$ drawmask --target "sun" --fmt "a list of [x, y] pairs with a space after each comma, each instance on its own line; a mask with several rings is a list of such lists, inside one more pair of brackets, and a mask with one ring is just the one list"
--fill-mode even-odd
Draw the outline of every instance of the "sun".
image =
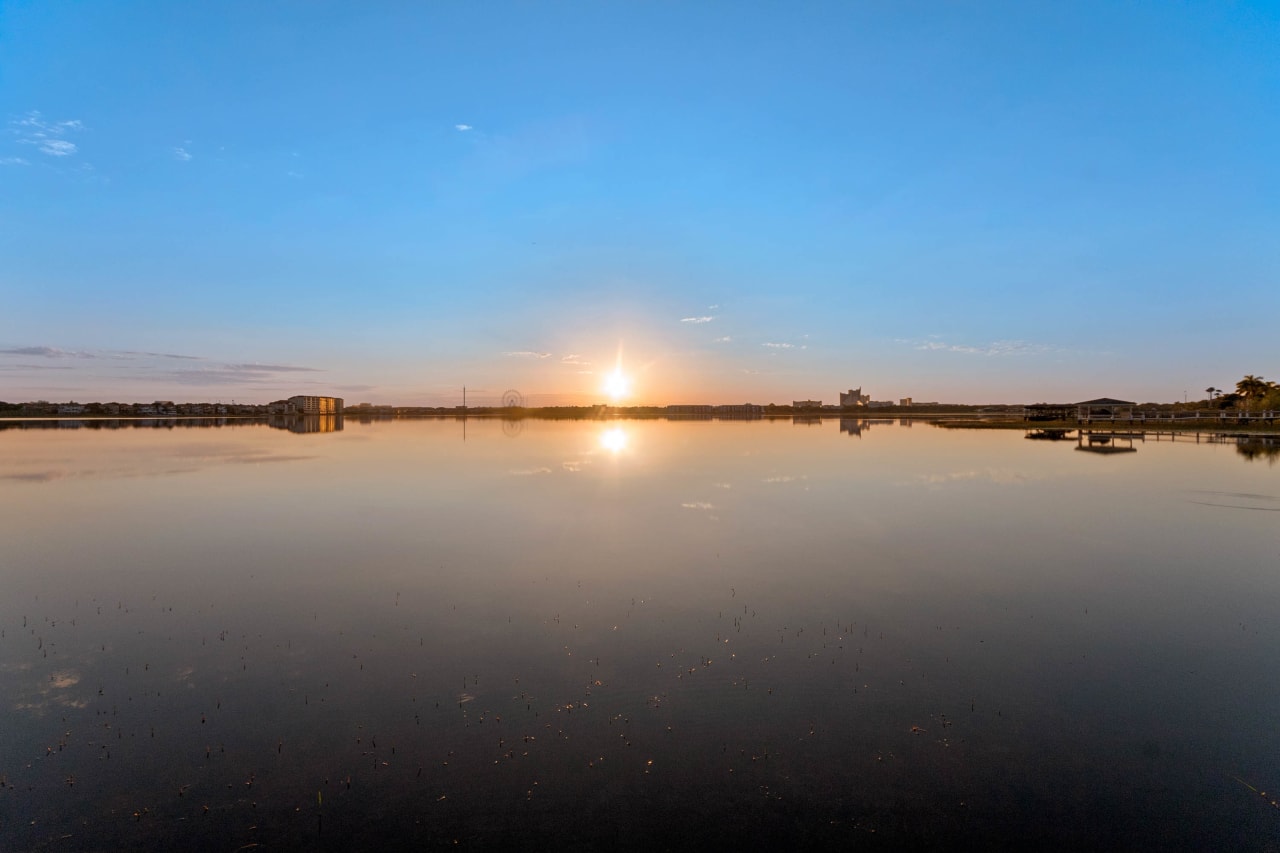
[[604, 390], [615, 403], [627, 397], [630, 393], [631, 389], [631, 382], [630, 378], [623, 374], [620, 369], [615, 369], [606, 379], [604, 385]]

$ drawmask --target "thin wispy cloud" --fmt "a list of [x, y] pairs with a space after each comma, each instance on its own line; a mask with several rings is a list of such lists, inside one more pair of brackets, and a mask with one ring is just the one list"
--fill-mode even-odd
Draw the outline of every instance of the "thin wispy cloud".
[[22, 166], [29, 165], [29, 162], [23, 158], [12, 156], [0, 158], [0, 166]]
[[142, 356], [186, 360], [204, 360], [203, 357], [177, 354], [140, 351], [119, 351], [121, 354], [129, 356]]
[[692, 502], [684, 502], [681, 504], [682, 508], [698, 510], [710, 510], [715, 509], [715, 506], [711, 503], [703, 501], [696, 501]]
[[237, 364], [227, 365], [228, 368], [249, 373], [303, 372], [324, 372], [324, 369], [300, 366], [250, 363], [248, 364]]
[[96, 358], [94, 354], [84, 351], [74, 351], [45, 346], [27, 346], [25, 347], [18, 347], [0, 348], [0, 355], [19, 355], [49, 358]]
[[192, 159], [192, 155], [183, 147], [179, 146], [174, 148], [173, 149], [173, 155], [176, 160], [184, 162], [188, 162]]
[[1054, 347], [1047, 345], [1018, 340], [1000, 340], [981, 345], [955, 344], [936, 339], [922, 340], [911, 340], [899, 339], [900, 343], [911, 345], [916, 350], [932, 352], [947, 352], [971, 355], [994, 356], [1006, 356], [1036, 354], [1054, 351]]
[[69, 156], [75, 153], [79, 149], [76, 145], [70, 141], [58, 139], [50, 139], [37, 143], [40, 151], [51, 156], [60, 157]]
[[454, 126], [457, 131], [464, 132], [473, 130], [473, 126], [466, 124], [455, 124]]
[[[0, 348], [0, 356], [19, 356], [36, 357], [54, 360], [74, 359], [81, 360], [92, 360], [116, 362], [136, 362], [154, 359], [194, 361], [204, 361], [204, 357], [188, 355], [147, 351], [113, 350], [75, 350], [49, 346], [15, 346]], [[31, 369], [36, 369], [38, 365], [23, 365]]]
[[78, 150], [77, 145], [65, 137], [84, 129], [82, 122], [78, 120], [46, 121], [40, 112], [33, 110], [16, 119], [12, 119], [9, 123], [10, 132], [17, 137], [18, 143], [32, 146], [45, 155], [57, 158], [67, 157], [75, 154]]
[[552, 353], [532, 351], [507, 351], [502, 354], [508, 357], [545, 359], [551, 357]]
[[732, 342], [732, 337], [727, 335], [726, 336], [718, 337], [712, 340], [715, 343], [725, 343]]
[[19, 473], [0, 475], [0, 479], [24, 482], [50, 482], [64, 478], [67, 473], [60, 471], [40, 471], [42, 472], [23, 473]]
[[580, 354], [566, 354], [561, 359], [561, 363], [568, 365], [588, 366], [592, 363], [588, 361], [583, 361]]
[[680, 320], [681, 323], [696, 324], [703, 324], [711, 322], [716, 318], [710, 315], [705, 316], [687, 317]]
[[786, 350], [795, 348], [794, 344], [782, 342], [764, 342], [762, 346], [773, 349], [780, 350]]
[[206, 367], [170, 371], [158, 374], [150, 371], [138, 374], [132, 378], [152, 381], [163, 380], [182, 385], [195, 386], [235, 385], [265, 386], [286, 379], [291, 386], [319, 384], [313, 381], [296, 379], [296, 374], [325, 372], [321, 369], [290, 365], [250, 364], [212, 364]]
[[166, 352], [133, 350], [82, 350], [43, 345], [0, 347], [0, 369], [6, 377], [19, 377], [25, 374], [40, 385], [42, 394], [55, 390], [68, 394], [82, 390], [61, 385], [56, 388], [35, 377], [55, 377], [50, 371], [64, 371], [60, 376], [92, 375], [97, 383], [109, 377], [112, 381], [143, 382], [159, 386], [207, 388], [242, 388], [284, 396], [299, 392], [304, 388], [329, 386], [326, 369], [303, 365], [259, 362], [233, 363], [213, 361], [201, 356]]
[[0, 370], [14, 371], [33, 370], [70, 370], [75, 369], [71, 366], [67, 365], [57, 365], [21, 364], [0, 365]]

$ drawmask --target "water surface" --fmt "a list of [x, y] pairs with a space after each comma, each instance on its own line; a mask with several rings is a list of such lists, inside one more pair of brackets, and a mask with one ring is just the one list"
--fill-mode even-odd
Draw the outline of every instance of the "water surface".
[[1016, 849], [1276, 849], [1280, 813], [1261, 792], [1280, 787], [1280, 575], [1280, 467], [1264, 447], [1190, 438], [1109, 441], [1132, 452], [1080, 452], [1089, 442], [1025, 440], [1019, 431], [955, 431], [885, 422], [391, 421], [346, 424], [339, 432], [271, 429], [261, 424], [213, 428], [19, 429], [0, 430], [0, 849], [374, 848], [394, 840], [428, 846], [622, 847], [749, 844]]

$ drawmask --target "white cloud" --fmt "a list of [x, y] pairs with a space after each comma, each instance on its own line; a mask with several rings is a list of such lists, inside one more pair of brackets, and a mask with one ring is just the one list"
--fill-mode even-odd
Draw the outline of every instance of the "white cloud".
[[73, 143], [69, 141], [60, 139], [43, 139], [45, 140], [33, 141], [41, 152], [50, 156], [59, 157], [69, 156], [77, 152], [77, 146]]
[[690, 317], [682, 318], [679, 322], [694, 324], [703, 324], [708, 323], [714, 320], [714, 316], [698, 316], [696, 317]]
[[714, 505], [708, 502], [700, 501], [694, 502], [685, 502], [680, 505], [684, 508], [699, 510], [711, 510], [715, 508]]
[[1018, 340], [1008, 340], [994, 341], [984, 345], [952, 344], [936, 339], [920, 341], [899, 340], [899, 342], [912, 345], [916, 350], [935, 352], [949, 352], [972, 355], [997, 356], [1036, 354], [1054, 351], [1054, 347]]
[[732, 337], [727, 335], [726, 336], [715, 338], [712, 342], [719, 343], [727, 343], [732, 341]]
[[455, 124], [455, 129], [461, 132], [469, 131], [473, 129], [472, 125], [464, 124]]
[[581, 354], [566, 354], [561, 359], [561, 363], [569, 365], [589, 366], [591, 362], [581, 360]]
[[528, 351], [507, 351], [502, 354], [509, 357], [530, 358], [545, 359], [550, 357], [551, 353]]
[[185, 162], [192, 160], [192, 155], [183, 147], [180, 146], [173, 148], [173, 155], [177, 160]]
[[64, 138], [70, 132], [78, 132], [85, 128], [80, 120], [71, 120], [51, 122], [45, 120], [39, 111], [30, 111], [20, 118], [11, 120], [9, 124], [10, 132], [16, 136], [19, 143], [35, 146], [40, 152], [52, 157], [66, 157], [75, 154], [78, 149], [76, 144]]
[[0, 166], [24, 165], [29, 165], [30, 162], [20, 157], [4, 157], [0, 159]]
[[790, 343], [770, 342], [766, 342], [761, 345], [767, 348], [778, 349], [793, 349], [794, 345]]

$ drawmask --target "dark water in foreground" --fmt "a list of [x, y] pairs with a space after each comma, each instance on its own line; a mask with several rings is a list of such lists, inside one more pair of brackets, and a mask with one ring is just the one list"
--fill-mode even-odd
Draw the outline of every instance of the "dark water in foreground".
[[651, 848], [814, 845], [860, 849], [1280, 849], [1280, 681], [1280, 464], [1222, 443], [1132, 441], [1135, 452], [1079, 453], [1076, 442], [1025, 441], [1021, 433], [839, 423], [475, 422], [423, 422], [347, 423], [342, 432], [299, 434], [252, 425], [217, 429], [4, 430], [0, 447], [0, 849], [375, 849], [389, 847]]

